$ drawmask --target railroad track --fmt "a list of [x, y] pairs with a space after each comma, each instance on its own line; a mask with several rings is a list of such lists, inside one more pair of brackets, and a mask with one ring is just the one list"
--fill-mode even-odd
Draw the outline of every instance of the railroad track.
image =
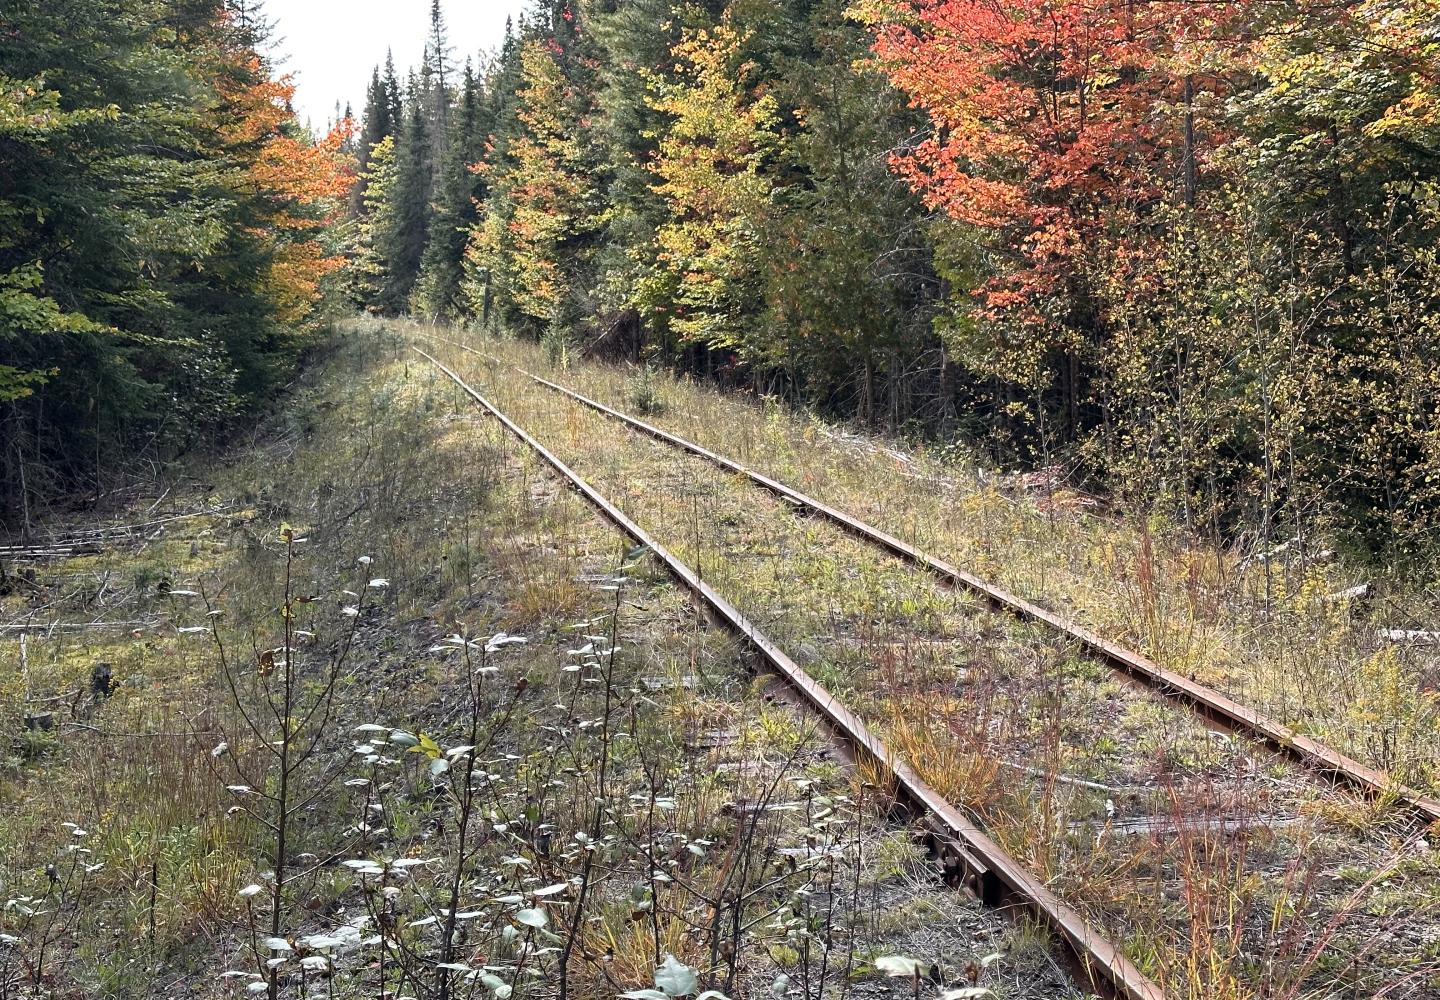
[[918, 774], [913, 766], [890, 749], [854, 712], [847, 708], [741, 612], [670, 551], [534, 437], [438, 359], [418, 347], [412, 347], [535, 454], [625, 535], [651, 552], [709, 616], [741, 639], [799, 694], [809, 708], [818, 714], [834, 735], [858, 755], [871, 761], [891, 783], [897, 799], [920, 812], [946, 866], [960, 868], [965, 884], [988, 905], [1021, 905], [1054, 931], [1070, 951], [1083, 978], [1101, 995], [1126, 1000], [1170, 1000], [1165, 991], [1135, 966], [1111, 940], [1053, 892]]
[[[1251, 738], [1291, 758], [1314, 771], [1337, 780], [1374, 798], [1392, 801], [1428, 823], [1440, 820], [1440, 800], [1394, 780], [1388, 773], [1370, 767], [1218, 691], [1163, 666], [1153, 660], [917, 548], [899, 538], [747, 466], [517, 366], [510, 366], [533, 382], [658, 441], [742, 477], [775, 496], [823, 518], [847, 532], [912, 565], [922, 568], [946, 585], [974, 593], [994, 607], [1022, 620], [1041, 623], [1080, 646], [1093, 656], [1137, 680], [1168, 699], [1185, 705], [1213, 724]], [[501, 359], [456, 341], [434, 338], [500, 365], [508, 364]]]
[[[1020, 684], [1035, 691], [1034, 697], [1047, 698], [1045, 684], [1064, 684], [1060, 665], [1087, 646], [1043, 617], [1029, 617], [979, 591], [991, 606], [1034, 624], [1030, 628], [1005, 629], [982, 617], [969, 629], [954, 630], [953, 619], [913, 618], [917, 608], [929, 607], [920, 593], [971, 592], [975, 589], [935, 569], [956, 569], [852, 517], [854, 524], [891, 539], [923, 558], [917, 560], [831, 516], [843, 512], [735, 462], [484, 352], [455, 344], [502, 367], [487, 371], [503, 405], [548, 438], [553, 432], [556, 449], [614, 497], [645, 497], [645, 506], [636, 515], [653, 535], [681, 548], [693, 567], [705, 566], [707, 579], [755, 615], [757, 608], [786, 648], [800, 655], [796, 658], [842, 689], [852, 715], [862, 714], [892, 747], [905, 746], [903, 762], [928, 790], [946, 804], [972, 818], [993, 845], [1002, 845], [1011, 863], [1089, 924], [1088, 934], [1098, 940], [1129, 942], [1137, 927], [1158, 927], [1150, 921], [1164, 920], [1168, 930], [1158, 931], [1168, 957], [1157, 965], [1166, 983], [1188, 997], [1211, 995], [1192, 981], [1184, 986], [1187, 920], [1209, 920], [1199, 911], [1163, 914], [1161, 886], [1171, 899], [1187, 899], [1196, 886], [1203, 893], [1210, 877], [1203, 868], [1180, 875], [1170, 865], [1190, 862], [1193, 851], [1219, 850], [1220, 865], [1243, 863], [1246, 879], [1262, 879], [1283, 903], [1291, 876], [1276, 868], [1276, 857], [1304, 858], [1296, 864], [1331, 881], [1351, 863], [1384, 856], [1396, 859], [1377, 864], [1375, 878], [1346, 899], [1332, 894], [1309, 918], [1294, 925], [1303, 936], [1307, 922], [1327, 942], [1341, 921], [1350, 921], [1346, 946], [1323, 944], [1325, 953], [1333, 959], [1354, 955], [1357, 982], [1383, 983], [1387, 974], [1410, 986], [1424, 975], [1433, 989], [1400, 994], [1416, 1000], [1435, 997], [1437, 963], [1424, 959], [1406, 946], [1380, 966], [1364, 961], [1381, 937], [1413, 944], [1440, 929], [1440, 918], [1430, 915], [1429, 907], [1407, 911], [1402, 923], [1376, 924], [1359, 909], [1361, 895], [1392, 876], [1403, 858], [1424, 856], [1426, 848], [1414, 820], [1432, 820], [1434, 799], [1390, 780], [1389, 775], [1359, 766], [1349, 774], [1332, 767], [1350, 760], [1341, 755], [1317, 760], [1303, 743], [1297, 748], [1246, 728], [1244, 716], [1224, 727], [1245, 734], [1241, 739], [1212, 741], [1206, 738], [1204, 721], [1215, 721], [1190, 700], [1151, 682], [1144, 685], [1095, 684], [1095, 695], [1079, 695], [1077, 723], [1092, 739], [1116, 732], [1106, 728], [1107, 705], [1131, 704], [1122, 717], [1153, 720], [1154, 732], [1167, 734], [1156, 744], [1144, 730], [1127, 729], [1123, 752], [1143, 765], [1138, 773], [1102, 763], [1107, 751], [1092, 753], [1084, 739], [1070, 745], [1106, 785], [1093, 785], [1097, 791], [1069, 790], [1060, 808], [1059, 836], [1047, 833], [1052, 783], [1073, 781], [1061, 769], [1059, 756], [1035, 772], [1039, 785], [1025, 792], [968, 766], [945, 753], [967, 746], [965, 732], [956, 731], [960, 741], [941, 735], [915, 741], [916, 732], [946, 733], [953, 724], [965, 725], [967, 706], [983, 706], [987, 683]], [[903, 791], [896, 782], [901, 798], [929, 813], [942, 858], [964, 872], [982, 900], [1023, 902], [1055, 930], [1077, 958], [1078, 980], [1101, 986], [1100, 966], [1031, 898], [983, 869], [983, 862], [924, 801]], [[908, 651], [911, 640], [876, 645], [866, 622], [911, 633], [924, 649], [935, 648], [940, 635], [969, 636], [958, 649], [986, 647], [979, 660], [953, 661], [937, 675], [905, 654], [901, 674], [880, 673], [881, 688], [848, 675], [837, 663], [864, 664], [863, 670], [895, 670], [889, 645]], [[1355, 808], [1354, 801], [1334, 794], [1336, 778], [1377, 799], [1372, 817], [1386, 816], [1380, 840], [1357, 839], [1343, 832]], [[1048, 754], [1045, 745], [1027, 744], [1023, 731], [1018, 740], [981, 738], [977, 759], [1005, 768], [1024, 764], [1036, 750]], [[1162, 758], [1159, 772], [1147, 771], [1148, 747], [1182, 755], [1181, 785], [1172, 785]], [[1140, 879], [1133, 888], [1109, 887], [1087, 875], [1114, 863], [1116, 872], [1133, 870]], [[843, 584], [825, 566], [844, 567], [843, 579], [863, 582], [864, 595], [893, 595], [879, 611], [864, 597], [851, 604], [845, 588], [856, 594], [855, 583]], [[1084, 676], [1086, 685], [1104, 680], [1094, 670], [1120, 666], [1090, 647], [1091, 655], [1068, 661], [1096, 663]], [[696, 527], [701, 510], [691, 498], [704, 497], [708, 506], [704, 522], [718, 529], [704, 544]], [[1298, 790], [1308, 787], [1315, 813], [1300, 799], [1291, 798], [1276, 809], [1276, 790]], [[1133, 795], [1150, 796], [1151, 807], [1161, 810], [1149, 819], [1135, 819]], [[634, 433], [609, 435], [604, 429], [607, 421], [627, 424]], [[1196, 742], [1215, 747], [1218, 755], [1194, 757]], [[653, 504], [652, 493], [662, 497], [675, 490], [678, 503]], [[1277, 770], [1282, 755], [1302, 766], [1293, 771]], [[838, 642], [835, 654], [818, 652], [815, 642]], [[1102, 992], [1117, 996], [1131, 995], [1109, 980]], [[1246, 893], [1242, 881], [1222, 885], [1221, 892]], [[943, 701], [932, 713], [923, 699], [938, 693]], [[1256, 745], [1267, 745], [1281, 754], [1254, 756]], [[1011, 722], [1037, 710], [1032, 700], [1031, 707], [1006, 716]], [[711, 563], [708, 546], [718, 545], [722, 563]], [[1050, 677], [1034, 689], [1031, 679], [1034, 665], [1042, 668], [1036, 678]], [[941, 603], [939, 614], [950, 615], [963, 605]], [[774, 497], [759, 504], [754, 498], [755, 486]], [[1054, 658], [1049, 667], [1033, 658], [1036, 651]], [[1088, 813], [1094, 820], [1066, 823], [1065, 815], [1083, 817]], [[1041, 808], [1045, 815], [1027, 819], [1027, 810]], [[705, 465], [712, 466], [723, 475], [707, 478]], [[1323, 837], [1319, 853], [1310, 853], [1317, 836]], [[793, 519], [787, 509], [816, 516]], [[1268, 828], [1272, 831], [1253, 841], [1252, 832]], [[685, 457], [666, 457], [669, 449], [685, 452]], [[860, 647], [847, 646], [847, 635], [860, 641]], [[563, 401], [558, 407], [545, 403], [550, 396]], [[901, 566], [927, 569], [927, 573], [913, 573]], [[996, 673], [992, 663], [1012, 665]], [[525, 375], [523, 379], [504, 377], [512, 371]], [[919, 703], [913, 691], [926, 690]], [[1434, 898], [1417, 885], [1416, 889], [1427, 899]], [[857, 743], [859, 754], [874, 756]], [[746, 568], [766, 566], [774, 567], [758, 572]], [[1315, 818], [1332, 816], [1315, 827]], [[1114, 793], [1117, 807], [1105, 798]], [[991, 797], [999, 793], [1010, 805]], [[958, 682], [953, 696], [945, 694]], [[838, 728], [837, 736], [851, 742]], [[1029, 825], [1042, 818], [1040, 828]], [[1065, 697], [1073, 705], [1075, 693]], [[944, 688], [925, 687], [939, 682]], [[1272, 903], [1259, 903], [1262, 911]]]

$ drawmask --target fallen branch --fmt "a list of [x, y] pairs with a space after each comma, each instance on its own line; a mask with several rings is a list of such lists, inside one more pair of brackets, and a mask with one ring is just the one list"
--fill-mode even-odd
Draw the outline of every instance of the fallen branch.
[[235, 509], [235, 504], [231, 503], [212, 508], [169, 516], [130, 524], [114, 525], [58, 533], [45, 542], [0, 545], [0, 554], [41, 550], [45, 551], [71, 549], [83, 546], [98, 546], [108, 542], [146, 532], [180, 521], [223, 514]]
[[80, 622], [55, 622], [12, 624], [0, 624], [0, 631], [21, 632], [41, 632], [86, 629], [120, 628], [125, 629], [146, 629], [155, 627], [162, 623], [160, 619], [153, 620], [112, 622], [106, 621]]
[[1157, 788], [1146, 786], [1112, 786], [1096, 782], [1051, 773], [1041, 769], [1000, 760], [1002, 766], [1025, 773], [1030, 776], [1054, 781], [1063, 784], [1111, 794], [1125, 795], [1130, 794], [1136, 795], [1155, 792]]
[[1376, 637], [1382, 642], [1425, 646], [1440, 645], [1440, 631], [1413, 630], [1389, 628], [1376, 630]]
[[1069, 824], [1068, 829], [1071, 833], [1092, 832], [1098, 837], [1106, 835], [1121, 836], [1175, 836], [1180, 834], [1205, 832], [1226, 834], [1246, 832], [1252, 830], [1277, 830], [1301, 825], [1305, 820], [1297, 817], [1271, 816], [1254, 816], [1239, 818], [1211, 817], [1183, 817], [1178, 820], [1172, 817], [1139, 817], [1131, 819], [1077, 822]]

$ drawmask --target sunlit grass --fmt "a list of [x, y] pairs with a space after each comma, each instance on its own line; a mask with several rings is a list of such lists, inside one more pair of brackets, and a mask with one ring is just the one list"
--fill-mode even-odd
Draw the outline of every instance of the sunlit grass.
[[[1263, 832], [1269, 814], [1312, 817], [1340, 808], [1355, 821], [1306, 835], [1302, 870], [1322, 881], [1344, 853], [1345, 837], [1364, 839], [1384, 815], [1335, 802], [1271, 755], [1212, 737], [1187, 711], [1138, 696], [1095, 664], [1075, 660], [1050, 637], [973, 608], [820, 522], [804, 519], [736, 478], [667, 450], [488, 361], [439, 345], [433, 348], [685, 559], [882, 731], [936, 786], [983, 817], [1007, 845], [1121, 935], [1137, 919], [1146, 929], [1135, 955], [1185, 996], [1251, 996], [1258, 985], [1245, 941], [1266, 940], [1297, 996], [1377, 975], [1373, 969], [1329, 961], [1337, 954], [1375, 952], [1369, 931], [1347, 919], [1355, 900], [1306, 897], [1336, 922], [1332, 948], [1307, 956], [1289, 941], [1300, 915], [1287, 909], [1288, 883], [1255, 878], [1274, 839], [1261, 835], [1257, 849], [1201, 827], [1187, 843], [1103, 833], [1112, 801], [1161, 823], [1239, 815]], [[1290, 596], [1272, 573], [1263, 583], [1231, 553], [1203, 545], [1152, 519], [1103, 510], [1077, 494], [1025, 494], [975, 465], [853, 436], [765, 401], [745, 401], [667, 375], [646, 376], [648, 419], [836, 505], [1248, 701], [1408, 780], [1430, 781], [1436, 753], [1434, 703], [1417, 690], [1416, 661], [1401, 650], [1374, 657], [1366, 637], [1371, 626], [1347, 603], [1326, 598], [1346, 572], [1335, 564], [1297, 567]], [[635, 375], [624, 369], [575, 364], [557, 373], [527, 344], [490, 338], [479, 346], [622, 409], [634, 404]], [[1381, 871], [1393, 852], [1382, 838], [1356, 854]], [[1420, 956], [1381, 949], [1378, 966], [1404, 969]], [[1231, 931], [1214, 931], [1217, 906], [1230, 915]], [[1143, 789], [1137, 801], [1121, 797], [1128, 785]], [[913, 652], [940, 645], [940, 659]]]
[[[567, 671], [581, 635], [613, 615], [622, 648], [609, 787], [615, 835], [571, 972], [576, 997], [654, 986], [655, 927], [635, 919], [631, 885], [655, 867], [684, 878], [659, 928], [660, 948], [707, 969], [719, 950], [699, 901], [707, 894], [724, 910], [741, 886], [747, 924], [736, 961], [747, 983], [814, 968], [810, 951], [772, 944], [774, 912], [793, 904], [838, 921], [835, 946], [875, 953], [943, 942], [942, 961], [970, 961], [1002, 947], [1006, 925], [968, 906], [965, 928], [893, 928], [884, 941], [866, 936], [882, 891], [957, 902], [935, 883], [894, 886], [894, 864], [871, 875], [863, 845], [890, 834], [882, 798], [872, 800], [830, 753], [813, 723], [747, 680], [737, 642], [706, 626], [665, 577], [643, 561], [630, 568], [620, 601], [607, 588], [630, 546], [379, 324], [347, 332], [272, 419], [235, 443], [222, 461], [198, 460], [190, 470], [205, 487], [177, 486], [175, 503], [223, 501], [227, 509], [178, 535], [42, 568], [42, 581], [80, 580], [114, 612], [147, 617], [143, 630], [43, 635], [28, 644], [24, 679], [6, 641], [0, 679], [19, 691], [4, 707], [7, 736], [36, 698], [86, 685], [96, 659], [111, 663], [118, 689], [87, 715], [58, 712], [63, 724], [31, 758], [11, 757], [0, 780], [0, 898], [46, 885], [45, 864], [82, 842], [99, 868], [68, 897], [45, 975], [74, 995], [143, 996], [156, 983], [185, 982], [194, 996], [230, 996], [255, 979], [221, 980], [226, 970], [254, 977], [248, 907], [241, 886], [267, 886], [274, 841], [240, 811], [216, 769], [219, 732], [239, 724], [205, 628], [207, 606], [219, 611], [243, 671], [275, 640], [287, 523], [300, 551], [293, 573], [316, 657], [332, 647], [335, 619], [359, 586], [375, 604], [341, 684], [335, 723], [316, 759], [328, 764], [350, 760], [356, 723], [400, 724], [453, 745], [465, 673], [431, 645], [450, 631], [522, 633], [506, 674], [525, 678], [530, 695], [488, 763], [503, 791], [475, 829], [480, 851], [466, 863], [467, 906], [490, 907], [497, 887], [540, 883], [513, 863], [516, 853], [553, 883], [572, 876], [573, 831], [587, 828], [594, 809], [593, 732], [604, 703], [602, 688]], [[439, 859], [454, 851], [453, 819], [416, 759], [402, 753], [380, 838], [355, 841], [356, 792], [330, 794], [306, 811], [293, 873], [321, 866], [294, 884], [284, 931], [298, 938], [365, 914], [366, 890], [341, 860], [383, 855]], [[856, 894], [825, 908], [786, 900], [812, 878], [806, 851], [817, 839], [839, 843], [833, 876]], [[863, 618], [940, 623], [948, 604], [911, 591], [866, 599]], [[1003, 960], [992, 974], [1070, 998], [1043, 949]], [[375, 995], [374, 966], [359, 957], [311, 995]], [[812, 539], [804, 586], [867, 587], [824, 556]], [[502, 811], [524, 818], [533, 810], [557, 831], [554, 846], [499, 832]], [[439, 874], [407, 895], [412, 919], [443, 898]], [[599, 442], [587, 421], [563, 429], [577, 452]], [[688, 554], [725, 570], [713, 545], [698, 533]], [[803, 608], [801, 589], [777, 576], [763, 587]], [[46, 612], [83, 614], [86, 596], [70, 592]], [[410, 948], [434, 943], [423, 925], [396, 930]], [[34, 937], [37, 927], [6, 912], [0, 931]], [[514, 954], [489, 944], [466, 961], [510, 962]], [[368, 589], [356, 574], [360, 556], [385, 586]], [[6, 601], [7, 616], [39, 606], [24, 595]], [[789, 546], [782, 517], [762, 533]], [[857, 632], [865, 622], [836, 612], [835, 626]], [[834, 828], [808, 825], [828, 809]], [[567, 911], [555, 903], [552, 929]]]

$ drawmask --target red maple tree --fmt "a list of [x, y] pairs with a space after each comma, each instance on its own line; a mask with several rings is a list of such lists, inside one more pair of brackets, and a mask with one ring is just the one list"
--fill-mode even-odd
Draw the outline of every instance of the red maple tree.
[[1236, 4], [1137, 2], [1133, 0], [903, 0], [866, 8], [877, 34], [875, 50], [893, 83], [931, 116], [935, 133], [894, 158], [894, 166], [933, 209], [992, 234], [994, 247], [1013, 262], [980, 293], [991, 310], [1024, 310], [1034, 307], [1037, 293], [1056, 292], [1073, 279], [1078, 259], [1097, 242], [1109, 208], [1144, 206], [1194, 174], [1193, 128], [1184, 127], [1199, 62], [1187, 48], [1203, 49]]

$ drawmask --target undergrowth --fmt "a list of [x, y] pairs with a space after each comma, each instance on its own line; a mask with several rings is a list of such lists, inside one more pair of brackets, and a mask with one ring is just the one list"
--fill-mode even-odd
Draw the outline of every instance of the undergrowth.
[[[922, 988], [933, 996], [958, 987], [1000, 996], [1074, 997], [1043, 944], [951, 894], [886, 819], [891, 803], [834, 758], [813, 724], [749, 681], [733, 642], [706, 627], [667, 580], [451, 390], [386, 330], [367, 325], [343, 334], [267, 424], [223, 458], [184, 469], [119, 515], [134, 522], [165, 510], [185, 517], [90, 553], [36, 563], [32, 587], [3, 598], [6, 622], [30, 622], [22, 670], [16, 641], [4, 639], [0, 676], [13, 694], [0, 721], [9, 748], [0, 799], [0, 998], [79, 996], [589, 997], [848, 996], [860, 982], [910, 996], [922, 985], [909, 968], [934, 969]], [[51, 729], [25, 728], [40, 705], [51, 711]], [[88, 687], [102, 662], [111, 680], [103, 693]]]
[[[1187, 710], [1135, 692], [1040, 629], [1021, 626], [911, 573], [817, 519], [804, 518], [735, 477], [666, 449], [527, 381], [500, 363], [448, 349], [447, 357], [501, 406], [675, 550], [876, 728], [941, 791], [974, 811], [1009, 849], [1114, 934], [1153, 975], [1182, 997], [1327, 996], [1340, 989], [1360, 996], [1393, 979], [1399, 996], [1429, 996], [1435, 967], [1431, 933], [1440, 905], [1436, 866], [1425, 841], [1392, 812], [1334, 790], [1261, 747], [1211, 733]], [[1352, 597], [1335, 597], [1344, 568], [1313, 558], [1295, 573], [1301, 592], [1286, 600], [1275, 567], [1262, 579], [1235, 554], [1204, 547], [1149, 517], [1129, 518], [1050, 485], [1040, 495], [988, 473], [850, 435], [773, 405], [754, 406], [660, 375], [668, 408], [656, 422], [822, 498], [1152, 654], [1168, 665], [1216, 684], [1400, 777], [1429, 787], [1435, 753], [1433, 699], [1418, 686], [1416, 649], [1381, 645]], [[604, 403], [632, 408], [633, 373], [574, 364], [558, 378]], [[523, 343], [489, 338], [481, 348], [532, 369], [543, 362]], [[1405, 907], [1386, 899], [1382, 884], [1412, 859], [1414, 895]], [[1348, 865], [1362, 874], [1356, 885], [1339, 884], [1337, 872]], [[1290, 670], [1275, 670], [1272, 655], [1289, 656]]]

